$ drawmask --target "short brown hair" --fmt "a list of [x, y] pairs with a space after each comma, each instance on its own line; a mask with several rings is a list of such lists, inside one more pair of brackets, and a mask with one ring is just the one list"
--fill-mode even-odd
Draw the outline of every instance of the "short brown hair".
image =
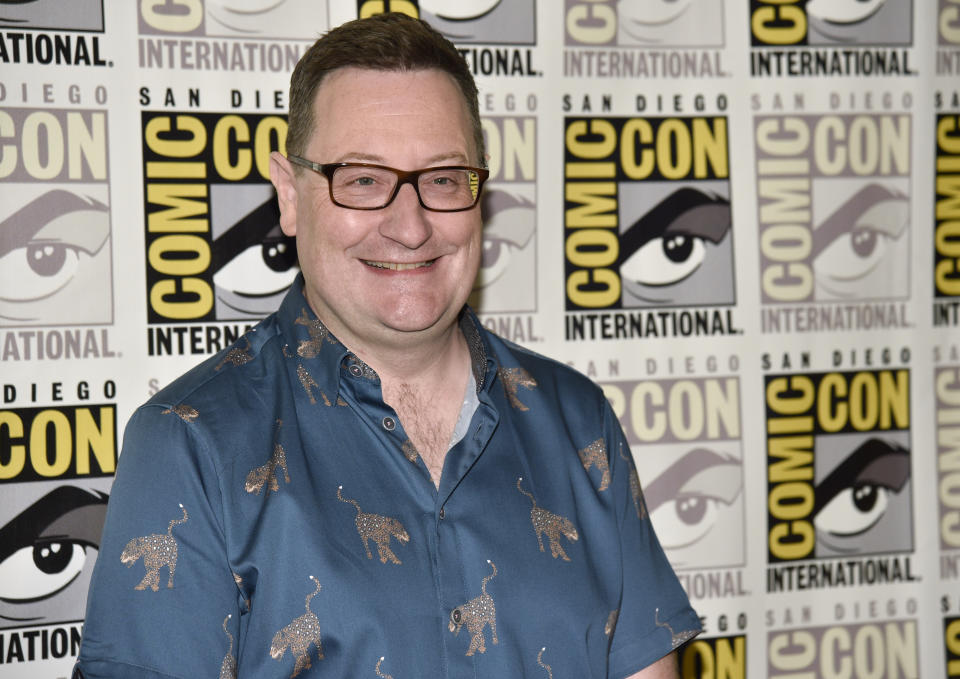
[[465, 60], [452, 43], [425, 22], [400, 13], [385, 13], [348, 22], [331, 30], [315, 42], [300, 59], [291, 77], [286, 148], [288, 154], [301, 155], [314, 128], [313, 103], [320, 86], [326, 76], [337, 69], [348, 67], [385, 71], [402, 71], [436, 69], [449, 74], [460, 89], [468, 110], [479, 162], [485, 166], [484, 142], [480, 120], [477, 87]]

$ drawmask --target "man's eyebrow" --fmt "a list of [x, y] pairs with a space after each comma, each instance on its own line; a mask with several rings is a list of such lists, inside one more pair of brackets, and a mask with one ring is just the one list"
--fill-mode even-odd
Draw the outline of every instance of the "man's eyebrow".
[[[468, 158], [464, 153], [457, 151], [442, 152], [429, 157], [425, 160], [424, 168], [440, 163], [452, 164], [451, 163], [463, 165], [468, 164]], [[387, 165], [385, 157], [378, 154], [367, 153], [363, 152], [346, 152], [338, 157], [334, 162], [364, 162], [376, 164]]]
[[45, 529], [62, 516], [78, 508], [93, 505], [103, 505], [107, 503], [108, 496], [100, 491], [91, 491], [73, 486], [60, 486], [45, 495], [20, 513], [0, 528], [0, 563], [22, 547], [33, 544]]

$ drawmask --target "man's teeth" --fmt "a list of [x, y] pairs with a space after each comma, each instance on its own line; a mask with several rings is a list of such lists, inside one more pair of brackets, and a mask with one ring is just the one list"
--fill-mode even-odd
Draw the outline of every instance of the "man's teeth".
[[408, 263], [382, 262], [365, 260], [365, 264], [372, 267], [400, 271], [411, 270], [431, 265], [434, 260], [422, 262]]

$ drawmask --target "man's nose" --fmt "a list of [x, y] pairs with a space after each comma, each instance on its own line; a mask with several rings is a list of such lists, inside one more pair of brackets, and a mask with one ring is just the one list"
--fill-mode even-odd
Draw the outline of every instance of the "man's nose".
[[431, 237], [432, 229], [428, 219], [428, 211], [421, 206], [415, 188], [411, 183], [401, 186], [393, 202], [384, 209], [385, 214], [379, 230], [380, 234], [405, 246], [410, 249], [415, 249], [423, 245]]

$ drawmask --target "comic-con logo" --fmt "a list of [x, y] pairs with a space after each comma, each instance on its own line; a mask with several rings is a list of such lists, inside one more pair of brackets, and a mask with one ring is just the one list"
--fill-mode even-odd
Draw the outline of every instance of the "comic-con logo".
[[[628, 442], [642, 464], [637, 465], [647, 510], [661, 540], [661, 544], [673, 567], [680, 570], [740, 566], [745, 563], [744, 512], [739, 378], [731, 376], [672, 380], [614, 381], [603, 383], [603, 389], [627, 436]], [[626, 456], [632, 454], [628, 449], [611, 453]]]
[[107, 324], [113, 321], [113, 283], [106, 111], [7, 108], [0, 112], [0, 127], [6, 140], [0, 152], [0, 327], [65, 325], [70, 324]]
[[650, 48], [675, 47], [718, 47], [724, 45], [724, 3], [720, 0], [602, 0], [598, 1], [564, 0], [565, 45], [572, 47], [577, 46], [637, 47]]
[[727, 128], [726, 116], [680, 118], [565, 118], [564, 202], [566, 310], [636, 308], [735, 303]]
[[944, 367], [936, 370], [934, 377], [936, 404], [936, 420], [938, 499], [938, 519], [940, 546], [942, 550], [953, 550], [960, 549], [960, 368], [952, 367]]
[[0, 0], [0, 27], [8, 27], [26, 29], [104, 32], [104, 23], [103, 0], [71, 0], [67, 3], [60, 0]]
[[298, 273], [294, 241], [282, 235], [279, 225], [279, 212], [268, 169], [270, 151], [284, 148], [287, 125], [280, 115], [142, 112], [145, 203], [148, 314], [149, 323], [258, 319], [275, 310]]
[[329, 27], [327, 0], [142, 0], [138, 5], [139, 34], [143, 35], [170, 34], [184, 36], [228, 37], [250, 39], [262, 39], [266, 38], [314, 40]]
[[483, 251], [480, 270], [469, 301], [472, 307], [481, 312], [528, 312], [536, 310], [536, 222], [536, 116], [487, 116], [482, 119], [490, 177], [485, 185], [481, 208], [484, 220]]
[[768, 666], [765, 676], [772, 678], [803, 677], [882, 677], [886, 679], [908, 679], [920, 676], [917, 622], [912, 619], [829, 625], [768, 632], [766, 641]]
[[[118, 458], [115, 404], [87, 404], [67, 406], [0, 409], [0, 441], [4, 442], [0, 460], [0, 484], [4, 501], [0, 505], [0, 628], [46, 625], [81, 620], [106, 512], [107, 497]], [[4, 385], [4, 401], [15, 397], [15, 386]], [[28, 657], [4, 654], [7, 663]], [[78, 394], [88, 395], [86, 384], [82, 382]], [[15, 632], [7, 636], [12, 650]], [[64, 657], [67, 646], [57, 643], [65, 652], [53, 657]], [[106, 382], [107, 393], [114, 388], [112, 382]]]
[[363, 18], [386, 12], [399, 12], [423, 19], [456, 44], [488, 44], [533, 45], [536, 41], [536, 25], [535, 4], [534, 0], [358, 0], [358, 17]]
[[755, 47], [779, 47], [809, 45], [906, 45], [912, 43], [913, 1], [904, 0], [750, 0], [750, 26], [751, 44]]
[[768, 514], [768, 552], [771, 563], [806, 559], [902, 552], [912, 550], [909, 370], [893, 370], [777, 375], [765, 377]]
[[960, 114], [940, 114], [936, 118], [935, 205], [934, 295], [938, 298], [960, 297]]
[[911, 118], [908, 114], [856, 115], [826, 115], [756, 116], [755, 131], [762, 302], [781, 303], [904, 299], [909, 295], [910, 151]]

